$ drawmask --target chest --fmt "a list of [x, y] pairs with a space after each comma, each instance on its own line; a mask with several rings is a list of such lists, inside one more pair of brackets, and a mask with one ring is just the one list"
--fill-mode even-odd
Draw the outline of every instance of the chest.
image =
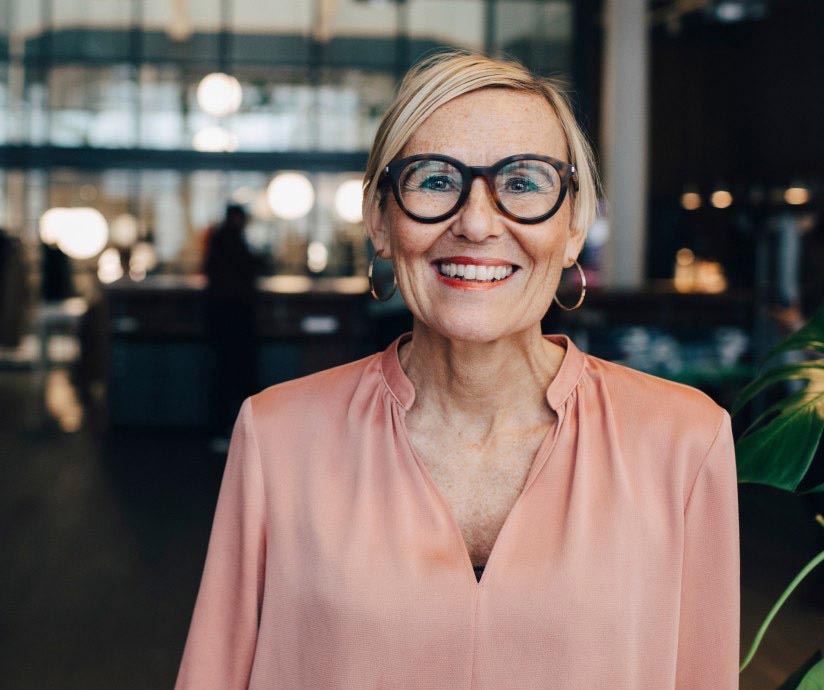
[[506, 519], [522, 491], [530, 472], [531, 467], [542, 441], [548, 432], [548, 427], [541, 427], [513, 438], [499, 438], [498, 442], [481, 449], [477, 445], [456, 439], [448, 434], [436, 434], [410, 430], [410, 440], [416, 453], [428, 471], [438, 491], [447, 504], [463, 537], [466, 548], [473, 565], [485, 565]]

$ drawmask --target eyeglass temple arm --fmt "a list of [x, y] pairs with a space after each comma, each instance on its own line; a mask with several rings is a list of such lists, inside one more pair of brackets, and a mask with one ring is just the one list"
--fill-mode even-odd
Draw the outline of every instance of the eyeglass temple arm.
[[569, 166], [571, 169], [570, 182], [574, 191], [576, 192], [579, 190], [579, 186], [578, 173], [574, 165]]

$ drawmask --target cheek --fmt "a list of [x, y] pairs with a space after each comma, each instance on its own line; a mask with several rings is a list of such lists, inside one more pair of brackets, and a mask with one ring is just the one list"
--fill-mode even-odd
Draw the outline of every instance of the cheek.
[[535, 272], [544, 276], [562, 271], [566, 252], [567, 239], [560, 228], [549, 228], [543, 237], [533, 238], [532, 242], [522, 244], [525, 251], [532, 259]]
[[413, 233], [401, 232], [396, 232], [392, 234], [392, 244], [396, 257], [400, 260], [415, 258], [420, 256], [425, 250], [427, 246], [426, 243], [421, 241], [421, 237], [417, 236]]
[[566, 204], [559, 212], [548, 221], [548, 225], [542, 228], [542, 232], [536, 236], [532, 252], [537, 262], [546, 262], [548, 270], [562, 272], [566, 257], [568, 240], [571, 236], [570, 215]]
[[397, 261], [401, 262], [419, 257], [428, 250], [436, 240], [441, 231], [435, 226], [430, 226], [412, 221], [404, 216], [399, 218], [394, 215], [390, 217], [389, 230], [389, 239], [393, 254]]

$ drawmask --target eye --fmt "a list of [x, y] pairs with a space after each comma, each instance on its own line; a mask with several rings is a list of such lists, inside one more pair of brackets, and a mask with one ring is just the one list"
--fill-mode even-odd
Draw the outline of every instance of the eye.
[[499, 173], [497, 179], [499, 192], [508, 194], [551, 193], [557, 186], [556, 182], [557, 172], [550, 166], [537, 162], [522, 162], [508, 166]]
[[420, 188], [432, 191], [451, 191], [455, 189], [455, 181], [447, 175], [441, 174], [428, 175], [428, 176], [421, 181]]
[[533, 192], [538, 191], [538, 187], [533, 180], [526, 177], [511, 176], [506, 179], [504, 185], [504, 190], [508, 192], [518, 193]]
[[402, 191], [407, 192], [428, 192], [448, 193], [460, 192], [461, 182], [460, 172], [450, 165], [439, 161], [423, 161], [412, 165], [403, 172], [400, 180]]

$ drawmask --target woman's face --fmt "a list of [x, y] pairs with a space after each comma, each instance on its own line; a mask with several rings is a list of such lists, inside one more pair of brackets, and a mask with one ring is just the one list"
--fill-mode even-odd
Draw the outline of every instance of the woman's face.
[[[488, 342], [526, 330], [540, 321], [550, 306], [564, 266], [570, 266], [582, 247], [585, 232], [572, 233], [569, 193], [555, 215], [538, 224], [521, 224], [500, 213], [483, 178], [474, 178], [468, 200], [454, 216], [434, 224], [421, 223], [406, 216], [390, 192], [383, 212], [375, 209], [376, 218], [371, 235], [376, 249], [385, 259], [391, 257], [399, 289], [415, 318], [449, 339]], [[436, 109], [411, 137], [399, 157], [425, 153], [447, 154], [471, 166], [488, 166], [507, 156], [525, 153], [544, 155], [567, 161], [567, 145], [558, 119], [550, 105], [541, 96], [512, 90], [487, 88], [464, 94]], [[499, 281], [458, 280], [442, 274], [442, 264], [465, 265], [457, 274], [477, 271], [477, 265], [512, 267], [511, 276]]]

